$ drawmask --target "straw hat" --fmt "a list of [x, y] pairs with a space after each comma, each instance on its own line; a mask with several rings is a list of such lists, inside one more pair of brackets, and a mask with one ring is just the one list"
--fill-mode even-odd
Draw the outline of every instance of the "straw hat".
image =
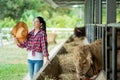
[[26, 40], [28, 33], [28, 29], [27, 25], [23, 22], [18, 22], [13, 28], [11, 32], [12, 35], [17, 38], [20, 43]]

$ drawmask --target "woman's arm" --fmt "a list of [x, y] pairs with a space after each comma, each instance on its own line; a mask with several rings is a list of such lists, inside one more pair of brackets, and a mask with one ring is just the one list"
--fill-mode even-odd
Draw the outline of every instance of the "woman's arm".
[[47, 63], [50, 63], [48, 51], [47, 41], [47, 37], [46, 34], [42, 34], [41, 40], [42, 52], [44, 56]]
[[18, 47], [22, 48], [26, 48], [26, 42], [20, 43], [18, 39], [15, 37], [14, 36], [14, 40]]
[[42, 52], [45, 57], [48, 56], [49, 56], [48, 51], [47, 41], [47, 37], [44, 32], [41, 36], [41, 41], [40, 39], [41, 43], [40, 44], [42, 48]]

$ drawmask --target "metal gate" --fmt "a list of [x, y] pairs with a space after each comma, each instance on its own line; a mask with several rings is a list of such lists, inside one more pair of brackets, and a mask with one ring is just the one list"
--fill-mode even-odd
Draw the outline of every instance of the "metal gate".
[[102, 69], [105, 71], [106, 75], [106, 80], [118, 80], [117, 77], [118, 73], [120, 70], [117, 69], [117, 50], [120, 50], [120, 45], [119, 47], [118, 42], [120, 42], [118, 38], [118, 35], [120, 35], [120, 24], [113, 23], [111, 24], [104, 24], [106, 25], [102, 24], [92, 24], [86, 25], [86, 35], [88, 39], [88, 40], [90, 43], [96, 40], [97, 39], [102, 38]]

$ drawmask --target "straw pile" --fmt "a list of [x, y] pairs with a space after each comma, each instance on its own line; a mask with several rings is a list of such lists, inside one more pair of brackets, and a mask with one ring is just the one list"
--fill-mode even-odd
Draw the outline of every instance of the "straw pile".
[[[51, 63], [51, 64], [48, 65], [46, 69], [42, 72], [37, 80], [76, 80], [76, 72], [74, 64], [73, 60], [74, 61], [73, 55], [74, 55], [73, 51], [74, 51], [75, 46], [82, 45], [84, 45], [84, 41], [85, 37], [77, 38], [76, 36], [73, 41], [69, 42], [66, 42], [64, 45], [59, 51], [56, 56]], [[46, 79], [47, 78], [49, 79]]]
[[74, 56], [73, 58], [74, 53], [73, 52], [75, 47], [79, 45], [84, 45], [84, 41], [85, 37], [80, 37], [82, 38], [75, 37], [73, 41], [70, 42], [66, 42], [61, 50], [59, 51], [62, 51], [58, 53], [59, 65], [60, 66], [59, 69], [60, 69], [59, 72], [60, 70], [59, 80], [76, 80], [76, 74], [75, 76], [76, 72], [74, 64]]

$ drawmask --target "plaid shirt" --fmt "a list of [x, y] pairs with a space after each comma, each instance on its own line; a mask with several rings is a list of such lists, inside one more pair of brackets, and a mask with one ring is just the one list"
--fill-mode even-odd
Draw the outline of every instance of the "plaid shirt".
[[26, 48], [27, 50], [31, 50], [33, 53], [38, 52], [42, 52], [44, 56], [49, 56], [47, 46], [47, 36], [45, 32], [46, 31], [40, 30], [38, 32], [38, 34], [37, 32], [35, 36], [34, 33], [35, 30], [33, 29], [28, 35], [28, 36], [27, 40], [19, 45], [18, 46], [22, 48]]

